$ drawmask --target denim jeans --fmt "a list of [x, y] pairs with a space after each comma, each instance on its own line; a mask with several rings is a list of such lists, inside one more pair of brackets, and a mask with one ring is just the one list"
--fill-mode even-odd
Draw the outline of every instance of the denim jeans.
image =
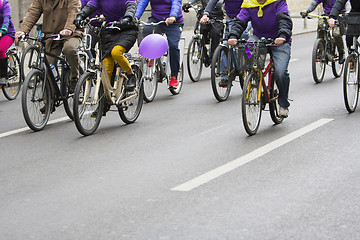
[[[288, 42], [283, 44], [275, 47], [269, 47], [269, 51], [272, 57], [275, 71], [274, 77], [279, 90], [279, 95], [278, 102], [280, 106], [286, 108], [290, 106], [288, 99], [288, 95], [290, 82], [290, 76], [288, 72], [288, 67], [291, 56], [291, 46]], [[250, 39], [253, 40], [259, 40], [259, 38], [255, 36], [251, 36]]]
[[[181, 23], [175, 22], [167, 27], [165, 23], [155, 27], [154, 33], [158, 33], [161, 34], [165, 33], [168, 41], [169, 49], [170, 62], [171, 76], [173, 76], [177, 77], [178, 75], [179, 70], [180, 66], [180, 54], [179, 43], [184, 23]], [[145, 26], [143, 30], [143, 33], [144, 37], [148, 35], [153, 33], [153, 27], [149, 26]], [[148, 20], [149, 23], [154, 22], [159, 22], [158, 20], [152, 17], [151, 16]]]

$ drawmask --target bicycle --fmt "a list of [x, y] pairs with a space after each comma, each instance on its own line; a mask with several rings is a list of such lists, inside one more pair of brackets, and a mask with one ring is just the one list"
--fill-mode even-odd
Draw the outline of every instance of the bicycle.
[[312, 55], [312, 72], [313, 78], [316, 83], [320, 83], [323, 81], [325, 73], [326, 65], [331, 64], [333, 74], [336, 78], [340, 77], [343, 71], [344, 64], [339, 64], [339, 50], [335, 43], [333, 31], [329, 26], [327, 20], [330, 17], [326, 16], [321, 16], [314, 14], [308, 14], [308, 18], [315, 17], [319, 19], [318, 36], [314, 44]]
[[8, 76], [8, 82], [4, 85], [1, 86], [3, 92], [5, 97], [9, 100], [13, 100], [17, 97], [20, 92], [22, 80], [21, 82], [21, 71], [19, 58], [17, 52], [17, 48], [13, 45], [8, 49], [6, 53], [6, 57], [8, 58], [8, 64], [7, 68]]
[[[200, 20], [203, 14], [204, 7], [197, 5], [190, 6], [195, 10], [197, 19], [194, 30], [194, 34], [191, 39], [188, 46], [187, 59], [187, 67], [189, 76], [192, 81], [195, 82], [199, 81], [202, 73], [202, 68], [204, 64], [206, 68], [211, 64], [207, 61], [211, 60], [208, 51], [204, 37], [200, 31], [201, 23], [200, 25]], [[206, 24], [211, 24], [213, 25], [216, 19], [212, 19]]]
[[242, 118], [244, 127], [246, 131], [250, 136], [256, 134], [259, 127], [262, 112], [265, 108], [267, 103], [269, 104], [269, 110], [272, 121], [276, 124], [280, 124], [283, 120], [283, 118], [279, 116], [279, 109], [280, 107], [277, 101], [279, 95], [279, 91], [273, 77], [275, 71], [272, 58], [270, 57], [269, 62], [265, 68], [265, 64], [266, 56], [268, 47], [277, 47], [273, 43], [272, 39], [262, 39], [258, 41], [244, 41], [240, 40], [238, 46], [240, 47], [239, 52], [240, 57], [244, 59], [244, 61], [240, 61], [241, 64], [240, 69], [247, 71], [244, 83], [242, 98]]
[[[144, 89], [144, 100], [147, 102], [152, 102], [156, 96], [158, 84], [166, 81], [168, 86], [169, 84], [171, 76], [170, 75], [171, 71], [170, 67], [170, 63], [169, 50], [163, 56], [157, 59], [150, 59], [142, 58], [142, 66]], [[179, 44], [180, 52], [180, 65], [178, 79], [178, 85], [176, 89], [170, 87], [169, 90], [173, 95], [179, 94], [182, 88], [183, 84], [183, 79], [184, 75], [183, 71], [183, 61], [185, 45], [185, 38], [180, 38]], [[153, 27], [153, 34], [155, 31], [155, 27], [165, 23], [165, 21], [160, 21], [156, 23], [149, 23], [140, 21], [140, 27], [149, 26]], [[141, 34], [139, 34], [141, 40]], [[142, 33], [141, 29], [139, 32]]]
[[[342, 16], [339, 20], [349, 25], [348, 35], [353, 35], [353, 44], [351, 49], [349, 49], [349, 54], [345, 62], [345, 70], [343, 78], [343, 92], [345, 105], [348, 112], [351, 113], [355, 111], [358, 103], [359, 91], [359, 77], [360, 79], [359, 71], [360, 63], [359, 56], [360, 56], [358, 48], [360, 45], [360, 43], [357, 37], [360, 33], [359, 29], [360, 25], [360, 15], [352, 13], [344, 16]], [[350, 26], [356, 27], [350, 32]]]
[[[55, 112], [55, 108], [63, 104], [67, 115], [71, 119], [73, 119], [72, 104], [73, 106], [72, 96], [69, 92], [70, 76], [70, 67], [65, 58], [45, 51], [45, 41], [49, 39], [56, 41], [60, 41], [65, 40], [59, 34], [53, 35], [36, 37], [24, 36], [25, 39], [30, 39], [40, 43], [40, 57], [38, 66], [34, 66], [30, 73], [25, 78], [22, 94], [22, 111], [27, 125], [34, 131], [40, 131], [45, 127], [49, 119], [51, 113]], [[57, 66], [53, 66], [55, 71], [53, 72], [46, 56], [49, 56], [57, 59], [63, 68], [60, 75]]]
[[[140, 61], [137, 57], [132, 59], [130, 55], [126, 55], [132, 64], [131, 66], [137, 78], [136, 89], [131, 92], [126, 91], [125, 88], [127, 81], [127, 76], [116, 63], [114, 70], [113, 78], [109, 79], [103, 59], [102, 51], [99, 49], [102, 45], [102, 38], [99, 38], [99, 42], [95, 46], [96, 54], [95, 64], [84, 73], [80, 78], [75, 88], [74, 103], [74, 119], [76, 127], [80, 133], [86, 136], [93, 134], [99, 126], [102, 117], [110, 108], [112, 104], [118, 108], [118, 112], [123, 122], [130, 124], [136, 121], [140, 114], [143, 102], [143, 82], [140, 69], [136, 64]], [[108, 23], [104, 21], [97, 31], [97, 33], [100, 37], [106, 30], [122, 30], [115, 26], [117, 22]], [[94, 28], [91, 24], [92, 20], [88, 21], [84, 21], [83, 25], [86, 24], [90, 28]]]

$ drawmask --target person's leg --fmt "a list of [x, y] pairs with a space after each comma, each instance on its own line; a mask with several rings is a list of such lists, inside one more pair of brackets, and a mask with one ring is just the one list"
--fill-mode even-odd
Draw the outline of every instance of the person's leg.
[[79, 75], [79, 58], [77, 53], [77, 49], [79, 45], [81, 42], [81, 38], [77, 37], [73, 37], [64, 43], [63, 50], [65, 56], [70, 66], [71, 74], [71, 78], [74, 79], [78, 79]]
[[[153, 33], [153, 32], [155, 33], [162, 34], [163, 32], [161, 27], [159, 26], [144, 26], [143, 30], [142, 31], [142, 36], [143, 34], [142, 38], [146, 37], [148, 35]], [[149, 17], [148, 22], [149, 23], [156, 23], [159, 21], [152, 17]]]
[[279, 89], [279, 95], [278, 102], [280, 106], [284, 108], [289, 108], [290, 104], [288, 100], [288, 96], [290, 81], [290, 76], [288, 72], [288, 65], [290, 60], [291, 52], [291, 45], [287, 43], [285, 43], [281, 45], [276, 47], [271, 47], [271, 52], [275, 70], [275, 74], [274, 75], [276, 83]]
[[126, 50], [123, 46], [117, 45], [112, 49], [111, 54], [112, 58], [116, 61], [123, 70], [127, 73], [128, 79], [126, 86], [126, 90], [131, 91], [136, 87], [136, 77], [134, 73], [131, 68], [129, 61], [127, 59], [124, 55], [124, 54], [126, 51]]
[[7, 79], [7, 61], [6, 52], [13, 43], [13, 39], [11, 37], [7, 36], [4, 36], [0, 38], [0, 85], [6, 84], [8, 80]]
[[339, 26], [335, 26], [333, 32], [335, 44], [337, 46], [339, 53], [339, 62], [340, 64], [344, 63], [345, 60], [344, 55], [345, 57], [344, 45], [342, 37], [340, 33], [340, 28]]
[[164, 26], [163, 29], [167, 37], [169, 48], [170, 62], [171, 76], [177, 78], [179, 70], [180, 64], [180, 54], [179, 43], [181, 35], [183, 23], [174, 23], [168, 26]]
[[217, 21], [212, 24], [211, 33], [210, 31], [211, 42], [210, 59], [212, 59], [213, 54], [216, 48], [219, 44], [223, 30], [223, 24]]
[[211, 29], [211, 25], [209, 24], [201, 24], [200, 28], [200, 32], [203, 36], [202, 40], [204, 55], [206, 59], [205, 58], [205, 63], [204, 63], [207, 68], [211, 63], [211, 59], [208, 53], [208, 49], [207, 49], [205, 44], [210, 41], [210, 34], [209, 33]]

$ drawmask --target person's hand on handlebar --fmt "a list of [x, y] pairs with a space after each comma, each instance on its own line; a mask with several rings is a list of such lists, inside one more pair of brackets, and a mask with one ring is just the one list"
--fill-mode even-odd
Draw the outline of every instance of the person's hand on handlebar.
[[285, 38], [279, 37], [275, 39], [274, 42], [276, 45], [281, 45], [287, 40]]
[[15, 34], [15, 41], [18, 42], [23, 35], [24, 35], [26, 34], [22, 31], [17, 31]]
[[67, 29], [62, 29], [64, 30], [61, 30], [59, 34], [65, 37], [70, 37], [71, 36], [73, 32], [71, 30]]
[[237, 43], [237, 39], [236, 39], [230, 38], [232, 39], [228, 39], [228, 44], [231, 46], [235, 46]]
[[189, 3], [185, 3], [182, 7], [183, 11], [187, 13], [188, 13], [190, 8], [191, 8], [191, 4]]
[[173, 17], [170, 17], [166, 18], [165, 22], [167, 26], [173, 24], [175, 22], [176, 18], [172, 16]]
[[209, 19], [208, 15], [204, 14], [200, 20], [201, 25], [202, 24], [206, 24], [209, 20]]
[[329, 26], [332, 28], [335, 26], [335, 19], [331, 18], [329, 18], [328, 21]]

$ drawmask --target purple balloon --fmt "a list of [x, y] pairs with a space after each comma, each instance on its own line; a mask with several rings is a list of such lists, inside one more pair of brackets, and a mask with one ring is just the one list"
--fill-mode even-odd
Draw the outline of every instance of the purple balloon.
[[162, 35], [158, 34], [151, 34], [147, 36], [141, 41], [139, 48], [139, 54], [140, 54], [144, 57], [150, 59], [155, 59], [159, 58], [165, 54], [168, 48], [168, 43], [167, 41]]

